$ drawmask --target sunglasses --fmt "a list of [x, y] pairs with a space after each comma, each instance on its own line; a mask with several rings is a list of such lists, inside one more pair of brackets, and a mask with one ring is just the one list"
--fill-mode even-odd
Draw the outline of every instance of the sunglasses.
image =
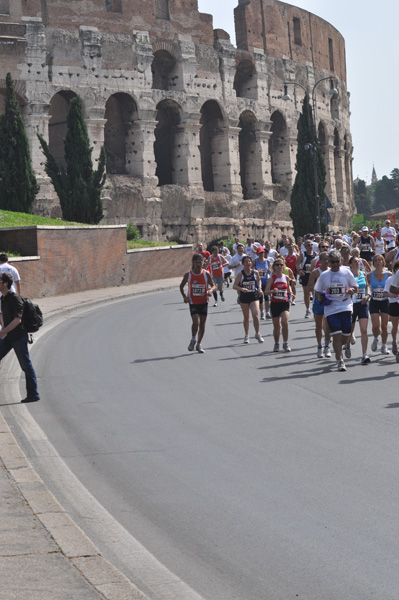
[[283, 264], [281, 263], [275, 263], [273, 264], [277, 267], [283, 267]]
[[330, 260], [329, 262], [332, 264], [336, 264], [340, 262], [339, 260]]

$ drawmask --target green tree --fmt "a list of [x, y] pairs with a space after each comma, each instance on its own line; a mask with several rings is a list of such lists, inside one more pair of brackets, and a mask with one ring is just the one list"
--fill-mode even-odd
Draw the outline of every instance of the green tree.
[[382, 178], [375, 183], [375, 197], [374, 210], [379, 212], [386, 211], [399, 206], [399, 191], [398, 187], [399, 183], [396, 179], [391, 179], [384, 175]]
[[317, 217], [317, 208], [315, 202], [315, 189], [314, 156], [312, 152], [316, 152], [316, 164], [319, 202], [322, 233], [327, 228], [323, 223], [323, 212], [320, 204], [324, 198], [326, 183], [326, 170], [323, 156], [316, 132], [308, 94], [306, 94], [303, 103], [302, 113], [299, 118], [298, 125], [296, 168], [297, 173], [291, 195], [291, 210], [290, 215], [293, 222], [295, 237], [311, 232], [316, 232], [318, 228]]
[[6, 80], [6, 91], [5, 112], [0, 117], [0, 209], [18, 212], [31, 213], [34, 200], [39, 190], [35, 176], [32, 168], [29, 145], [18, 101], [16, 97], [11, 73], [7, 73]]
[[64, 152], [66, 164], [66, 171], [63, 165], [59, 166], [50, 152], [48, 145], [42, 137], [38, 135], [46, 159], [45, 170], [52, 182], [59, 198], [64, 220], [72, 221], [90, 224], [97, 224], [103, 219], [101, 192], [106, 180], [105, 167], [106, 158], [104, 146], [101, 149], [97, 171], [94, 171], [91, 157], [92, 151], [90, 147], [86, 124], [84, 118], [81, 99], [77, 97], [71, 100], [67, 117], [67, 133], [64, 142]]
[[368, 218], [373, 212], [373, 202], [371, 196], [367, 194], [367, 187], [365, 181], [359, 179], [354, 185], [354, 199], [357, 211], [359, 213], [365, 214]]

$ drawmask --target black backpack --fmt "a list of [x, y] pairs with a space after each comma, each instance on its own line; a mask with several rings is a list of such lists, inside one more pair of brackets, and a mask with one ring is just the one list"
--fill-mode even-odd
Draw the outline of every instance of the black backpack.
[[23, 298], [24, 304], [22, 319], [22, 325], [25, 330], [29, 333], [36, 333], [43, 324], [43, 317], [42, 312], [38, 305], [33, 303], [29, 298]]

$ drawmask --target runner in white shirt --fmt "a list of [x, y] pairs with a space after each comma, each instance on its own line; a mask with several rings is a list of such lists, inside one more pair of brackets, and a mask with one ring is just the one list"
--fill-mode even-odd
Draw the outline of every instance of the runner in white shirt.
[[356, 293], [358, 288], [356, 280], [350, 270], [340, 267], [341, 261], [341, 256], [339, 252], [333, 250], [329, 255], [329, 261], [330, 269], [320, 274], [314, 289], [317, 294], [319, 302], [325, 306], [325, 314], [333, 341], [333, 345], [339, 371], [347, 371], [343, 358], [342, 347], [347, 344], [348, 337], [351, 335], [351, 318], [353, 307], [352, 295]]
[[391, 222], [387, 219], [385, 222], [385, 226], [382, 230], [382, 237], [386, 242], [387, 246], [387, 250], [391, 250], [395, 245], [396, 233], [395, 227], [391, 227]]
[[392, 337], [392, 353], [397, 356], [395, 361], [399, 363], [399, 357], [397, 345], [397, 334], [399, 319], [399, 295], [390, 293], [390, 289], [396, 273], [399, 273], [399, 259], [393, 265], [393, 275], [387, 279], [384, 290], [384, 296], [389, 298], [389, 314], [392, 325], [391, 335]]

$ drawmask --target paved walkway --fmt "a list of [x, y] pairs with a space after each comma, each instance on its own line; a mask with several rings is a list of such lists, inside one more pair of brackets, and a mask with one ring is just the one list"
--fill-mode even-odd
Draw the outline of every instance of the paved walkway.
[[[0, 600], [112, 600], [149, 600], [129, 580], [101, 556], [98, 550], [70, 518], [54, 497], [46, 488], [17, 443], [2, 413], [2, 406], [10, 403], [7, 393], [7, 381], [12, 380], [8, 356], [1, 366], [0, 433]], [[37, 300], [44, 314], [45, 323], [58, 316], [71, 314], [79, 310], [140, 294], [178, 288], [181, 278], [175, 278], [105, 289], [93, 290]], [[22, 405], [21, 410], [29, 410], [28, 405]]]

